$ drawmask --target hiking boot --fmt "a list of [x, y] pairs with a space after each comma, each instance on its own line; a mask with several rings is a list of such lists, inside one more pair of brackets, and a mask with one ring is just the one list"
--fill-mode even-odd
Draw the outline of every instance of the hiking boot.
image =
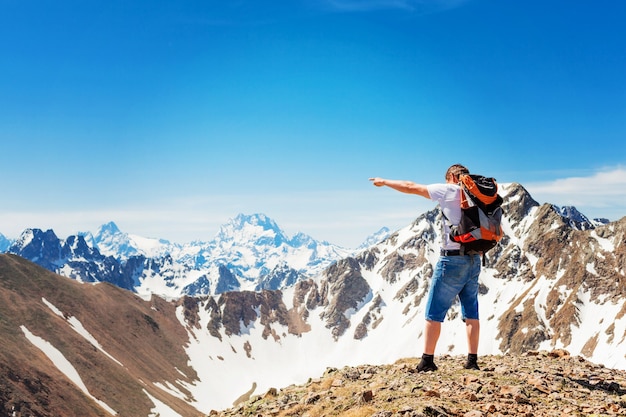
[[479, 365], [478, 367], [477, 361], [469, 359], [468, 359], [464, 367], [466, 369], [480, 370]]
[[438, 368], [435, 364], [434, 362], [424, 361], [426, 360], [422, 359], [416, 368], [417, 372], [427, 372], [436, 371]]

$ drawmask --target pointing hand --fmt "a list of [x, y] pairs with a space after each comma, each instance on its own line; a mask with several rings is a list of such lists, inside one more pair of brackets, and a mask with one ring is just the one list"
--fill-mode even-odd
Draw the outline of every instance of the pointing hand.
[[384, 179], [377, 177], [376, 177], [369, 178], [370, 182], [371, 180], [374, 186], [380, 187], [384, 185]]

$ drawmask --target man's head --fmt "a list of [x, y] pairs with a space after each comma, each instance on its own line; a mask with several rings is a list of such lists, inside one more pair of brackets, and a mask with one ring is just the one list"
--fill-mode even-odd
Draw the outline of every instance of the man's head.
[[469, 174], [469, 170], [464, 166], [460, 164], [453, 164], [455, 165], [450, 166], [446, 172], [445, 178], [447, 183], [458, 183], [459, 179], [460, 174]]

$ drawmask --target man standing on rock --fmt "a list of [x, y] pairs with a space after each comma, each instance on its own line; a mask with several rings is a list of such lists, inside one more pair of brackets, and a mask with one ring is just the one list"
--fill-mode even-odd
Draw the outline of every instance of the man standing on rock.
[[456, 297], [460, 298], [463, 319], [466, 325], [468, 349], [468, 358], [464, 368], [478, 370], [477, 357], [480, 330], [478, 308], [478, 279], [481, 268], [480, 254], [462, 254], [460, 244], [451, 240], [449, 236], [451, 225], [457, 225], [461, 218], [459, 175], [469, 173], [468, 168], [456, 163], [447, 170], [444, 183], [424, 185], [402, 180], [392, 180], [375, 177], [370, 179], [376, 187], [387, 186], [402, 193], [415, 194], [438, 202], [445, 217], [442, 244], [440, 256], [432, 277], [426, 309], [426, 319], [423, 357], [417, 367], [418, 372], [434, 371], [438, 369], [434, 361], [434, 354], [441, 330], [441, 324]]

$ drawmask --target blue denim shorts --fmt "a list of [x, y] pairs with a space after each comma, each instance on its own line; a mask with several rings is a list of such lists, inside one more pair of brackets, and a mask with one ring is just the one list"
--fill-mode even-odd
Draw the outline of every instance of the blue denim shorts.
[[466, 256], [441, 256], [436, 266], [431, 283], [426, 309], [426, 319], [432, 321], [443, 322], [447, 312], [458, 295], [460, 301], [463, 319], [479, 319], [478, 304], [478, 279], [481, 267], [480, 255], [468, 255]]

